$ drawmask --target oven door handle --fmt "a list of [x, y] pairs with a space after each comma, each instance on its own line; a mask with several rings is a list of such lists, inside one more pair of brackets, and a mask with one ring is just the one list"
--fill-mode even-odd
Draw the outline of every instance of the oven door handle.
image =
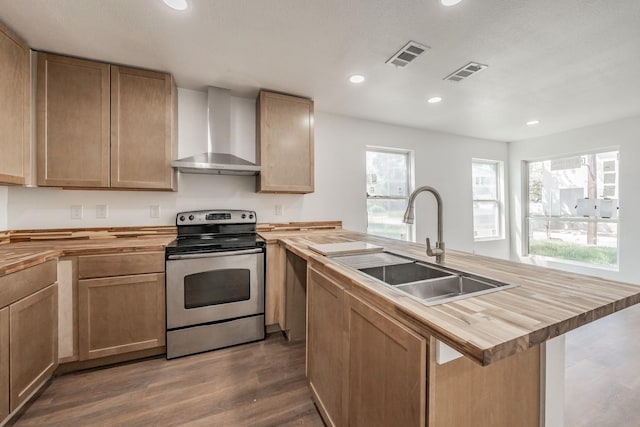
[[263, 252], [263, 249], [248, 249], [250, 250], [228, 251], [222, 252], [202, 253], [192, 254], [174, 255], [170, 255], [166, 258], [169, 260], [179, 260], [190, 259], [207, 258], [227, 256], [239, 255], [260, 253]]

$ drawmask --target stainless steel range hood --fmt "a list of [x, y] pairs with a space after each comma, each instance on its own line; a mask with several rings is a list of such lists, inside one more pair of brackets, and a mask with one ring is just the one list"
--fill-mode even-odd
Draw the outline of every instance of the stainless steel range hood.
[[231, 154], [231, 146], [230, 131], [231, 127], [230, 90], [209, 86], [208, 91], [208, 152], [176, 160], [171, 165], [183, 173], [225, 175], [257, 175], [260, 170], [260, 166]]

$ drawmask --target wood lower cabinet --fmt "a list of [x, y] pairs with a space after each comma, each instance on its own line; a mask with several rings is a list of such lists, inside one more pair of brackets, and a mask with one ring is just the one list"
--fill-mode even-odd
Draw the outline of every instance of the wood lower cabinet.
[[306, 336], [306, 322], [307, 280], [307, 262], [292, 252], [286, 250], [285, 289], [285, 310], [284, 329], [290, 341], [304, 340]]
[[58, 363], [57, 316], [58, 318], [57, 285], [54, 284], [18, 301], [9, 306], [10, 332], [9, 348], [10, 358], [9, 364], [10, 370], [10, 404], [12, 412], [51, 376]]
[[426, 422], [427, 348], [427, 339], [417, 334], [371, 305], [345, 290], [339, 283], [313, 268], [309, 268], [308, 301], [307, 374], [313, 395], [326, 422], [335, 426], [424, 426]]
[[309, 269], [307, 289], [308, 299], [307, 370], [307, 377], [314, 397], [326, 423], [330, 426], [342, 425], [343, 409], [342, 399], [345, 375], [344, 352], [344, 288], [335, 282], [313, 269]]
[[39, 53], [37, 75], [37, 145], [38, 185], [71, 188], [100, 188], [176, 190], [176, 174], [170, 163], [177, 153], [177, 97], [175, 84], [171, 75], [51, 54]]
[[[80, 361], [94, 359], [165, 346], [165, 300], [164, 265], [164, 254], [160, 252], [82, 256], [78, 257], [79, 277], [95, 277], [78, 280], [78, 345]], [[141, 273], [147, 273], [116, 276], [117, 271]], [[109, 273], [112, 277], [98, 277]], [[122, 269], [117, 268], [120, 263]]]
[[81, 187], [88, 188], [109, 188], [110, 142], [110, 69], [108, 64], [49, 54], [39, 53], [38, 58], [37, 79], [37, 182], [39, 186]]
[[343, 400], [346, 411], [343, 415], [344, 425], [352, 427], [396, 426], [424, 426], [426, 421], [426, 338], [418, 335], [367, 303], [346, 292], [345, 301], [345, 320], [347, 330], [345, 392]]
[[171, 161], [177, 155], [176, 122], [174, 116], [177, 112], [175, 88], [175, 84], [170, 74], [154, 72], [119, 66], [111, 66], [111, 188], [159, 189], [176, 190], [176, 172], [171, 166]]
[[286, 252], [285, 248], [278, 243], [267, 243], [266, 252], [265, 291], [266, 296], [265, 305], [265, 325], [277, 325], [283, 331], [285, 327], [284, 313], [285, 301], [285, 262]]
[[9, 307], [0, 309], [0, 423], [10, 414], [10, 399], [9, 376]]
[[81, 360], [86, 360], [157, 347], [164, 345], [164, 274], [145, 274], [141, 275], [83, 280], [79, 280], [79, 352]]
[[14, 33], [0, 23], [0, 92], [1, 96], [0, 111], [0, 183], [9, 184], [26, 184], [30, 174], [30, 84], [30, 51], [28, 46]]
[[257, 103], [257, 159], [261, 167], [260, 173], [257, 179], [257, 192], [286, 193], [312, 193], [314, 189], [314, 127], [313, 123], [314, 107], [313, 100], [265, 91], [261, 91], [258, 96]]

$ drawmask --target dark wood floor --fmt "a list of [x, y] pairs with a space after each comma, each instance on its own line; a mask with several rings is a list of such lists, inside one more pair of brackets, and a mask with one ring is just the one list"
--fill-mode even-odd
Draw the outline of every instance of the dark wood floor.
[[[56, 378], [43, 394], [17, 422], [15, 426], [171, 426], [175, 425], [218, 426], [324, 426], [312, 402], [304, 377], [304, 343], [288, 344], [279, 333], [264, 341], [168, 361], [160, 358], [103, 369], [72, 374]], [[605, 318], [567, 334], [567, 353], [565, 423], [566, 427], [638, 427], [640, 423], [640, 305]]]
[[20, 426], [174, 426], [180, 425], [203, 426], [324, 426], [311, 399], [304, 375], [304, 343], [288, 344], [279, 333], [264, 341], [167, 361], [163, 357], [109, 368], [66, 375], [56, 378], [38, 400], [32, 404], [15, 425]]
[[566, 427], [640, 427], [640, 306], [634, 306], [568, 333], [566, 341], [565, 420]]

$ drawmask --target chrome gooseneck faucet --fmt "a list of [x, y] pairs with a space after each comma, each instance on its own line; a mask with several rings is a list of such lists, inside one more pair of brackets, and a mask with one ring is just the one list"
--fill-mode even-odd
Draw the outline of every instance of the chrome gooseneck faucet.
[[408, 205], [404, 214], [403, 222], [410, 224], [414, 224], [414, 215], [413, 211], [415, 199], [421, 192], [427, 191], [433, 194], [437, 203], [437, 240], [435, 244], [435, 248], [432, 249], [429, 237], [426, 238], [426, 252], [428, 256], [436, 256], [436, 263], [442, 263], [444, 260], [444, 250], [445, 246], [443, 240], [442, 213], [442, 199], [437, 190], [429, 186], [422, 186], [413, 191], [409, 198]]

